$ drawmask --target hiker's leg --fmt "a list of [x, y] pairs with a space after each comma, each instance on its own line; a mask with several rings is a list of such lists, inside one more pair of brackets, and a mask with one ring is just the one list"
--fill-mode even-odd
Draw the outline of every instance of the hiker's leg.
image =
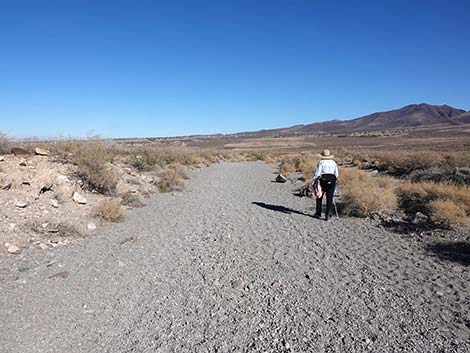
[[331, 214], [332, 209], [333, 199], [335, 188], [335, 182], [333, 182], [327, 186], [326, 192], [327, 204], [326, 213], [326, 217], [329, 217]]
[[320, 217], [322, 212], [322, 203], [323, 195], [322, 193], [322, 197], [318, 198], [316, 198], [316, 210], [315, 215]]

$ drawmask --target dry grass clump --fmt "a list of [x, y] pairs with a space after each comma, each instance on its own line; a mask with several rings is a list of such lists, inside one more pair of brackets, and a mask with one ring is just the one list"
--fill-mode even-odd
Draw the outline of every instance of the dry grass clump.
[[400, 206], [405, 212], [410, 214], [420, 212], [431, 218], [434, 222], [452, 224], [469, 224], [470, 208], [470, 187], [465, 185], [457, 185], [442, 183], [423, 182], [421, 183], [405, 182], [399, 188], [398, 193], [400, 202]]
[[157, 187], [160, 192], [164, 192], [179, 191], [183, 190], [184, 186], [183, 179], [187, 178], [185, 170], [181, 168], [181, 166], [178, 167], [178, 165], [172, 164], [164, 170], [159, 174], [159, 178], [156, 184]]
[[124, 216], [124, 211], [121, 205], [120, 200], [116, 199], [103, 199], [98, 205], [95, 209], [93, 215], [104, 223], [119, 222], [123, 220]]
[[3, 154], [9, 154], [11, 151], [11, 145], [10, 141], [5, 133], [0, 132], [0, 155]]
[[342, 168], [340, 171], [340, 182], [341, 192], [343, 196], [342, 206], [342, 210], [345, 214], [360, 217], [367, 217], [375, 214], [390, 213], [396, 209], [397, 205], [397, 198], [395, 193], [396, 187], [396, 183], [392, 178], [379, 176], [373, 177], [365, 172], [354, 169], [348, 169]]

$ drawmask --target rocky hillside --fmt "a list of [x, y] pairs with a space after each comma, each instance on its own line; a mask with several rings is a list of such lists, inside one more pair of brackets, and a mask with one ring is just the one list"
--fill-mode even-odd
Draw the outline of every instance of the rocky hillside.
[[303, 135], [319, 133], [337, 133], [361, 131], [376, 130], [399, 129], [403, 129], [423, 126], [442, 125], [457, 125], [470, 123], [470, 113], [463, 110], [444, 105], [440, 106], [425, 104], [413, 104], [394, 110], [374, 113], [369, 115], [350, 120], [334, 120], [304, 125], [298, 125], [286, 128], [267, 130], [263, 130], [238, 134], [238, 136], [253, 137], [283, 136], [296, 135]]

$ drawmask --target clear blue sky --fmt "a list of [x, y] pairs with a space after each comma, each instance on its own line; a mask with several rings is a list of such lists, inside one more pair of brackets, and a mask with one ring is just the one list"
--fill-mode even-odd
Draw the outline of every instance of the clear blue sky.
[[106, 137], [163, 136], [220, 132], [224, 133], [287, 126], [337, 118], [346, 119], [416, 103], [447, 104], [470, 111], [470, 1], [422, 1], [402, 0], [378, 1], [282, 0], [146, 1], [94, 1], [52, 0], [44, 1], [0, 0], [0, 130], [14, 137], [36, 136], [51, 137], [62, 135], [83, 136], [91, 130]]

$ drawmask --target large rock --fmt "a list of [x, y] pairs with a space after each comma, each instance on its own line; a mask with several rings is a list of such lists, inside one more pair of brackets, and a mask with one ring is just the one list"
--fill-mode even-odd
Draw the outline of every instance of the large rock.
[[281, 174], [280, 174], [276, 177], [275, 181], [280, 183], [284, 183], [287, 182], [288, 179], [284, 176]]
[[73, 201], [77, 203], [78, 204], [85, 204], [87, 203], [87, 199], [82, 195], [75, 191], [73, 194]]
[[31, 155], [31, 152], [23, 148], [18, 147], [14, 147], [13, 149], [12, 147], [11, 153], [16, 156], [26, 157]]
[[35, 150], [34, 150], [36, 155], [44, 156], [48, 156], [49, 155], [49, 151], [48, 150], [37, 147], [36, 146]]

